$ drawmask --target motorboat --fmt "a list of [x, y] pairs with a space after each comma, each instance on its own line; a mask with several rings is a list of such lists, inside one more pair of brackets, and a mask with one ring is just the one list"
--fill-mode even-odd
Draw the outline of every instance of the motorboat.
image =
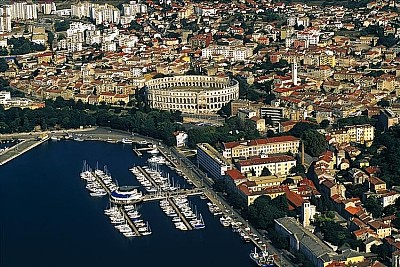
[[274, 260], [271, 254], [270, 256], [269, 254], [266, 250], [258, 252], [256, 246], [254, 250], [249, 255], [250, 259], [254, 261], [257, 265], [257, 266], [266, 267], [270, 267], [275, 266], [274, 264]]
[[131, 144], [134, 142], [132, 140], [127, 138], [124, 138], [120, 141], [124, 144]]

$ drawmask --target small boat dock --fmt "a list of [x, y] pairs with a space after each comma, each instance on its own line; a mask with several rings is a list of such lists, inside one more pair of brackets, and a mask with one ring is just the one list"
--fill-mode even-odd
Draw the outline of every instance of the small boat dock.
[[119, 210], [123, 215], [126, 220], [126, 221], [129, 225], [136, 235], [137, 236], [141, 236], [141, 235], [136, 226], [132, 221], [126, 212], [124, 208], [120, 207], [119, 206]]
[[187, 229], [188, 230], [192, 230], [193, 228], [192, 226], [183, 215], [181, 211], [172, 200], [171, 198], [167, 198], [167, 199], [169, 203], [175, 211], [178, 216], [182, 221], [185, 225]]
[[157, 183], [154, 180], [141, 166], [137, 166], [137, 168], [146, 178], [154, 187], [158, 187]]

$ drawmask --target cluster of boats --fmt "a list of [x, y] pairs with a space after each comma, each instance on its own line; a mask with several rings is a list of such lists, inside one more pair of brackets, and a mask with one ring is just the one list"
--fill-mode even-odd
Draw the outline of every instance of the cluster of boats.
[[271, 267], [275, 266], [274, 262], [274, 258], [272, 254], [271, 256], [265, 249], [260, 251], [257, 251], [257, 247], [255, 247], [254, 251], [251, 252], [249, 256], [250, 256], [250, 259], [254, 261], [257, 265], [257, 266], [266, 267]]
[[170, 192], [178, 190], [179, 186], [175, 184], [174, 180], [169, 177], [169, 172], [166, 176], [157, 170], [151, 169], [145, 166], [141, 168], [147, 173], [148, 177], [140, 171], [139, 167], [134, 167], [129, 170], [136, 176], [138, 181], [145, 189], [149, 193], [154, 193], [162, 191], [165, 192]]
[[177, 229], [184, 231], [189, 230], [187, 224], [185, 224], [184, 220], [191, 225], [192, 229], [201, 229], [205, 228], [205, 224], [203, 219], [201, 213], [197, 214], [197, 212], [193, 212], [193, 210], [190, 206], [188, 199], [184, 196], [176, 196], [169, 199], [164, 199], [160, 201], [160, 206], [164, 212], [167, 216], [172, 217], [172, 221]]
[[102, 171], [97, 169], [93, 172], [89, 166], [85, 163], [82, 171], [80, 174], [81, 179], [85, 180], [87, 182], [86, 187], [89, 191], [90, 192], [90, 196], [95, 197], [99, 197], [107, 195], [107, 191], [104, 189], [102, 185], [95, 176], [96, 175], [102, 179], [104, 184], [109, 185], [109, 189], [116, 187], [116, 186], [112, 181], [111, 176]]
[[[118, 231], [122, 233], [126, 237], [137, 237], [143, 235], [150, 235], [152, 232], [148, 223], [140, 219], [141, 215], [138, 211], [134, 205], [128, 205], [121, 207], [116, 206], [112, 206], [109, 208], [104, 210], [104, 213], [109, 217], [111, 222]], [[133, 229], [127, 220], [130, 220], [136, 229]], [[126, 218], [125, 213], [128, 217], [130, 218]]]

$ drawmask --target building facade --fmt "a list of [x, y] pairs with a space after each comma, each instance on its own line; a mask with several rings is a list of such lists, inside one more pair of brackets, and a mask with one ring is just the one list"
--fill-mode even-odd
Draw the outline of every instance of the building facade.
[[259, 156], [263, 154], [270, 154], [285, 153], [289, 152], [294, 153], [298, 153], [299, 151], [300, 139], [293, 136], [279, 136], [281, 137], [276, 137], [261, 139], [239, 142], [233, 142], [223, 143], [223, 156], [226, 158], [233, 158]]
[[285, 176], [289, 174], [292, 167], [296, 166], [296, 162], [295, 158], [287, 155], [283, 155], [271, 156], [262, 155], [261, 157], [253, 158], [245, 160], [239, 160], [236, 164], [241, 173], [251, 173], [256, 176], [261, 176], [264, 169], [265, 168], [269, 169], [270, 175]]
[[197, 158], [198, 164], [215, 178], [220, 179], [224, 178], [225, 172], [232, 169], [232, 165], [214, 148], [210, 144], [206, 143], [198, 143], [197, 146]]

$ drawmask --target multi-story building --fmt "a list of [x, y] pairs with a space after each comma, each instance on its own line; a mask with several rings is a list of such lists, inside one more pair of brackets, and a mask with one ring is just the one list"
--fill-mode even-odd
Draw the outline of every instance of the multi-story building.
[[12, 29], [11, 24], [12, 17], [11, 14], [11, 7], [10, 5], [7, 5], [0, 7], [0, 32], [2, 33], [7, 32], [11, 32]]
[[285, 114], [285, 109], [284, 107], [280, 107], [264, 105], [265, 106], [260, 107], [260, 117], [266, 118], [270, 118], [273, 122], [278, 122], [282, 120], [284, 118]]
[[232, 164], [225, 158], [214, 148], [210, 144], [206, 143], [197, 144], [197, 160], [199, 165], [203, 168], [215, 178], [218, 179], [222, 179], [224, 176], [226, 171], [232, 169]]
[[291, 152], [292, 153], [298, 153], [299, 151], [300, 139], [293, 136], [281, 136], [277, 137], [267, 138], [240, 142], [233, 142], [223, 143], [223, 156], [226, 158], [233, 158], [246, 157], [259, 156], [263, 154], [274, 154]]
[[11, 9], [11, 18], [14, 20], [32, 20], [37, 19], [37, 5], [32, 3], [22, 2], [15, 2], [10, 5], [9, 5]]
[[138, 3], [135, 1], [130, 1], [129, 4], [123, 4], [123, 15], [128, 17], [131, 16], [136, 16], [136, 14], [142, 14], [147, 13], [147, 6], [144, 4]]
[[261, 176], [264, 168], [267, 168], [272, 175], [281, 176], [286, 176], [290, 173], [290, 169], [296, 165], [296, 159], [291, 156], [285, 155], [269, 155], [271, 156], [264, 155], [259, 156], [261, 157], [252, 158], [244, 160], [239, 160], [235, 163], [237, 167], [241, 173], [248, 173], [257, 176]]
[[202, 58], [206, 59], [210, 58], [215, 55], [221, 55], [227, 58], [229, 58], [233, 61], [243, 61], [247, 59], [253, 55], [252, 49], [248, 47], [240, 45], [236, 46], [214, 45], [210, 45], [210, 46], [202, 49]]
[[375, 128], [372, 125], [366, 124], [362, 125], [356, 125], [346, 126], [339, 129], [334, 129], [330, 131], [329, 131], [327, 135], [331, 137], [334, 141], [340, 144], [341, 143], [350, 143], [350, 142], [369, 145], [370, 144], [371, 144], [374, 139], [374, 132]]

